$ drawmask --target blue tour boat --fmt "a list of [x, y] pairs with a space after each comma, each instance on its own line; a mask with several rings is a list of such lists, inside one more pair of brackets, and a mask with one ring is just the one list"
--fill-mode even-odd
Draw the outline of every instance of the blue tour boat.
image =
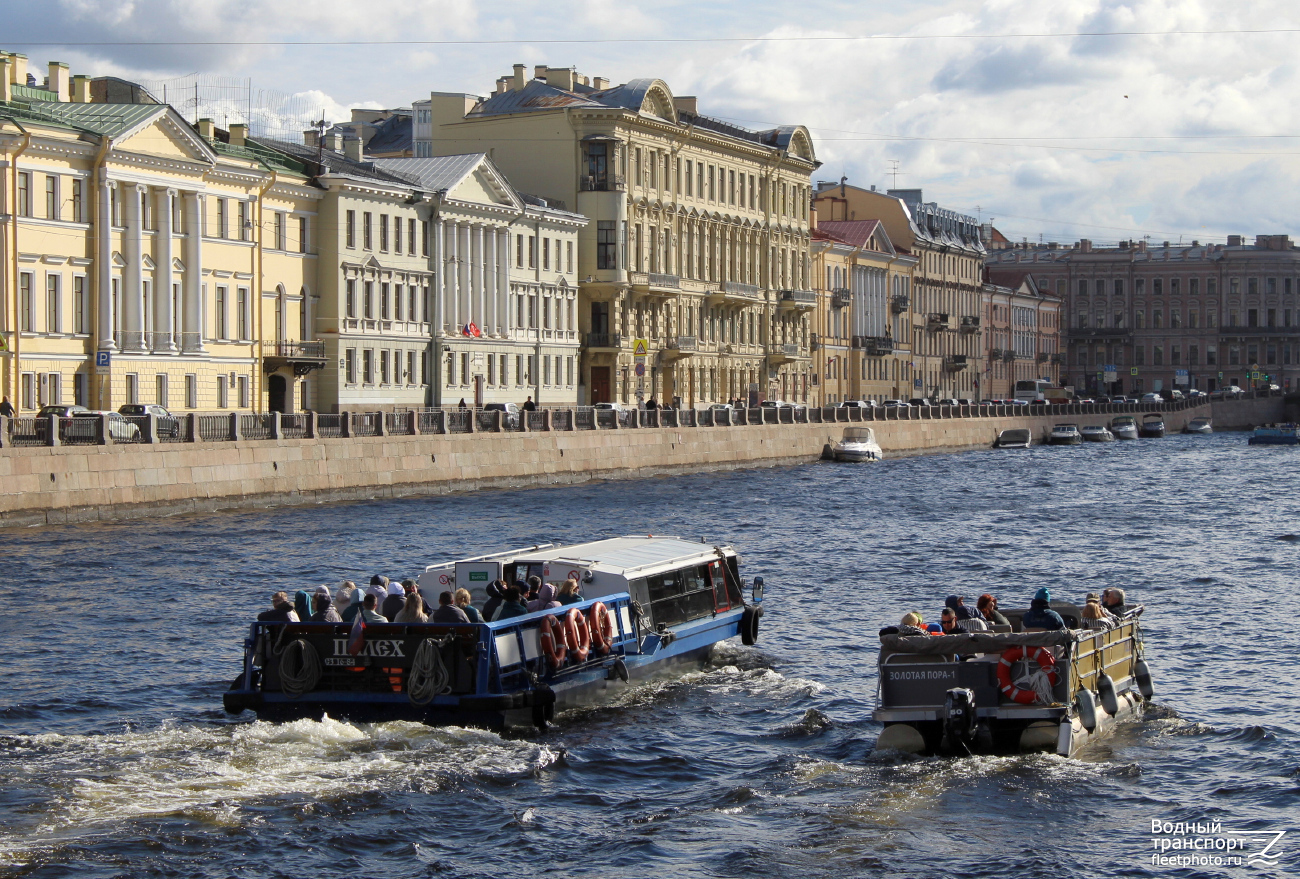
[[1249, 445], [1300, 445], [1300, 426], [1294, 423], [1277, 423], [1257, 426], [1249, 440]]

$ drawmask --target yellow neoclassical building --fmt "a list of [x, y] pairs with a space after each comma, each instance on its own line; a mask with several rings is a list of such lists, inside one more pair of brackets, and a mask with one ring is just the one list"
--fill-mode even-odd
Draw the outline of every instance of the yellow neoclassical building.
[[89, 78], [69, 76], [67, 66], [52, 62], [43, 86], [29, 86], [25, 57], [0, 53], [0, 162], [4, 162], [0, 207], [4, 245], [0, 269], [0, 382], [3, 392], [22, 413], [53, 404], [80, 404], [96, 409], [115, 409], [124, 403], [157, 403], [174, 410], [285, 409], [311, 401], [306, 376], [320, 361], [303, 342], [312, 332], [313, 223], [320, 194], [308, 187], [303, 165], [246, 141], [243, 125], [222, 133], [202, 122], [197, 131], [166, 104], [92, 104]]
[[541, 196], [554, 206], [574, 209], [591, 221], [579, 234], [579, 326], [583, 343], [578, 402], [634, 402], [650, 398], [690, 406], [738, 398], [807, 401], [811, 390], [811, 313], [816, 305], [810, 277], [810, 175], [817, 165], [810, 134], [800, 125], [753, 131], [699, 113], [694, 97], [674, 96], [663, 79], [637, 79], [619, 85], [566, 68], [537, 66], [530, 77], [522, 64], [499, 80], [490, 96], [438, 92], [414, 104], [416, 156], [485, 152], [518, 189]]

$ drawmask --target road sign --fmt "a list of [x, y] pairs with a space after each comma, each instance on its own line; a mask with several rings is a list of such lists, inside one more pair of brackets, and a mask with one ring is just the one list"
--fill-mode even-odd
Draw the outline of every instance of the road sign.
[[1104, 373], [1104, 381], [1109, 382], [1114, 382], [1118, 380], [1118, 374], [1116, 370], [1111, 369]]
[[96, 365], [96, 374], [101, 375], [105, 375], [110, 374], [111, 368], [111, 351], [105, 350], [98, 350], [96, 353], [95, 367]]
[[639, 338], [634, 340], [633, 353], [635, 357], [644, 357], [648, 355], [648, 339]]
[[644, 362], [637, 362], [634, 368], [635, 374], [638, 377], [643, 377], [645, 374], [645, 366]]
[[1130, 372], [1130, 376], [1138, 376], [1139, 372], [1137, 367], [1131, 367]]

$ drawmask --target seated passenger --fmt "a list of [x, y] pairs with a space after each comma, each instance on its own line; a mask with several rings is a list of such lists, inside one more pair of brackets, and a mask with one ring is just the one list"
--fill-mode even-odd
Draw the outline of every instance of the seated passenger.
[[535, 575], [527, 578], [527, 585], [526, 600], [530, 602], [538, 598], [543, 584], [542, 579]]
[[504, 599], [507, 587], [505, 581], [500, 579], [486, 586], [488, 598], [482, 610], [483, 619], [488, 622], [492, 621]]
[[376, 608], [378, 603], [375, 595], [371, 593], [366, 593], [359, 612], [362, 618], [365, 623], [385, 623], [389, 622], [384, 616], [376, 611]]
[[575, 604], [581, 602], [583, 598], [579, 591], [579, 585], [577, 579], [569, 578], [564, 581], [560, 588], [557, 596], [560, 603], [563, 605]]
[[1054, 611], [1050, 609], [1050, 593], [1048, 589], [1042, 588], [1035, 593], [1029, 610], [1024, 613], [1021, 620], [1022, 629], [1035, 628], [1047, 630], [1059, 630], [1065, 628], [1065, 623], [1061, 616]]
[[944, 634], [961, 634], [976, 631], [987, 631], [987, 626], [982, 620], [974, 619], [959, 619], [956, 611], [949, 607], [944, 607], [941, 618], [941, 627]]
[[449, 591], [442, 591], [439, 596], [439, 606], [430, 619], [435, 623], [469, 623], [469, 619], [465, 612], [455, 605], [453, 593]]
[[1113, 624], [1114, 618], [1102, 608], [1098, 599], [1089, 598], [1081, 612], [1082, 620], [1085, 628], [1107, 628]]
[[897, 634], [905, 636], [928, 635], [929, 631], [921, 627], [922, 620], [919, 614], [912, 612], [903, 615], [897, 630]]
[[262, 612], [257, 616], [257, 621], [280, 622], [297, 622], [301, 621], [289, 599], [287, 592], [280, 591], [273, 594], [272, 599], [272, 610]]
[[555, 592], [555, 587], [550, 583], [544, 583], [539, 586], [538, 590], [537, 597], [527, 603], [527, 611], [532, 612], [560, 607], [561, 603], [554, 598]]
[[313, 596], [313, 604], [315, 611], [310, 618], [310, 622], [339, 623], [343, 621], [332, 605], [332, 601], [328, 594], [322, 594], [318, 592]]
[[417, 582], [412, 579], [407, 579], [402, 581], [402, 587], [406, 595], [413, 593], [420, 595], [422, 608], [422, 612], [427, 616], [432, 614], [432, 609], [426, 600], [424, 600]]
[[470, 592], [464, 588], [460, 588], [455, 591], [454, 596], [455, 605], [461, 609], [466, 615], [471, 623], [478, 624], [484, 621], [482, 616], [478, 610], [472, 605]]
[[418, 593], [412, 593], [406, 596], [403, 607], [399, 612], [394, 615], [393, 623], [423, 623], [428, 621], [428, 617], [423, 611], [423, 603]]
[[406, 603], [406, 590], [398, 583], [389, 583], [386, 588], [387, 593], [379, 608], [379, 612], [389, 620], [393, 621], [397, 614], [403, 610]]
[[951, 595], [945, 600], [945, 607], [953, 610], [958, 621], [972, 619], [979, 619], [977, 612], [964, 605], [964, 600], [961, 596]]
[[995, 624], [1002, 625], [1009, 625], [1009, 620], [998, 611], [998, 600], [990, 594], [986, 593], [980, 596], [977, 603], [977, 608], [985, 621], [991, 626]]
[[1090, 592], [1086, 594], [1085, 603], [1096, 603], [1103, 614], [1103, 618], [1112, 621], [1116, 621], [1117, 617], [1100, 605], [1100, 598], [1098, 594], [1094, 592]]
[[300, 621], [305, 621], [309, 620], [313, 612], [312, 599], [312, 594], [304, 590], [300, 590], [295, 593], [294, 602], [294, 609]]
[[518, 587], [511, 587], [506, 590], [504, 600], [500, 606], [494, 619], [498, 621], [515, 617], [526, 615], [529, 611], [522, 601], [522, 596]]
[[335, 595], [333, 605], [344, 622], [350, 622], [360, 609], [360, 601], [361, 597], [354, 583], [346, 579]]
[[1110, 588], [1103, 591], [1101, 598], [1102, 606], [1109, 612], [1116, 617], [1122, 617], [1127, 613], [1128, 607], [1126, 603], [1126, 595], [1124, 590], [1120, 588]]

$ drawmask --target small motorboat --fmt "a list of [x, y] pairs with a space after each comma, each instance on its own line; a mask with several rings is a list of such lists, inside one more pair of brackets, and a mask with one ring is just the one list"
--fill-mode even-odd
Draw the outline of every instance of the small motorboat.
[[1300, 426], [1294, 423], [1275, 423], [1262, 425], [1255, 428], [1249, 440], [1249, 445], [1300, 445]]
[[1080, 432], [1085, 441], [1096, 442], [1113, 442], [1116, 438], [1114, 434], [1103, 425], [1085, 425]]
[[1135, 417], [1131, 415], [1121, 415], [1112, 418], [1109, 428], [1115, 438], [1122, 440], [1136, 440], [1139, 434], [1137, 422]]
[[883, 456], [882, 450], [875, 438], [873, 429], [865, 427], [847, 427], [844, 432], [842, 440], [834, 445], [833, 450], [834, 460], [838, 462], [849, 462], [880, 461]]
[[1143, 421], [1139, 430], [1139, 436], [1145, 438], [1163, 438], [1165, 435], [1165, 426], [1162, 413], [1151, 413], [1144, 416]]
[[1019, 428], [1000, 431], [994, 444], [994, 448], [1030, 448], [1032, 444], [1032, 434], [1029, 429]]
[[1077, 425], [1071, 423], [1055, 424], [1049, 436], [1049, 443], [1053, 445], [1074, 445], [1081, 444], [1083, 440]]
[[1190, 421], [1183, 429], [1183, 434], [1213, 434], [1210, 418], [1198, 417]]

